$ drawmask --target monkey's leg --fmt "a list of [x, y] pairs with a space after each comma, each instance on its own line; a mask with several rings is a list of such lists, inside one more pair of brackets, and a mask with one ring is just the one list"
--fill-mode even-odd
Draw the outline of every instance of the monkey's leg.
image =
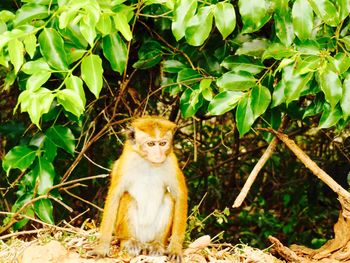
[[166, 251], [166, 246], [170, 237], [172, 228], [174, 204], [173, 200], [169, 194], [165, 194], [162, 204], [159, 210], [159, 217], [157, 217], [157, 222], [155, 222], [156, 226], [155, 230], [157, 234], [155, 240], [149, 244], [147, 250], [150, 255], [164, 255]]
[[129, 215], [133, 199], [128, 193], [124, 193], [120, 201], [120, 204], [118, 212], [118, 216], [115, 229], [116, 235], [120, 242], [120, 246], [122, 250], [126, 250], [130, 256], [136, 256], [140, 254], [141, 250], [141, 245], [134, 237], [131, 228], [132, 221], [130, 220]]

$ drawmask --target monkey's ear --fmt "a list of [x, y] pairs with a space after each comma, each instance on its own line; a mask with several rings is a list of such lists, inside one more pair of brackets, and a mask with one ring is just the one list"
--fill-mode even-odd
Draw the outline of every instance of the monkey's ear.
[[125, 132], [128, 140], [130, 140], [133, 144], [135, 141], [135, 131], [134, 127], [130, 126], [128, 127], [127, 128]]

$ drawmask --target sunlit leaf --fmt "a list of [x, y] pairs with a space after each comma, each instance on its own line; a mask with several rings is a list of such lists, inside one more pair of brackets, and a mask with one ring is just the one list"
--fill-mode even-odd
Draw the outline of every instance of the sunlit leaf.
[[179, 0], [175, 2], [175, 4], [173, 13], [172, 31], [177, 41], [178, 41], [185, 36], [185, 29], [186, 31], [188, 21], [193, 17], [196, 11], [197, 7], [197, 0]]
[[33, 20], [43, 19], [49, 16], [50, 15], [50, 11], [48, 7], [46, 6], [34, 3], [29, 3], [22, 6], [18, 10], [16, 13], [16, 17], [13, 21], [14, 25], [17, 26], [24, 24]]
[[342, 96], [342, 87], [341, 82], [338, 75], [334, 72], [328, 67], [326, 67], [319, 75], [319, 82], [321, 89], [325, 95], [325, 97], [326, 101], [330, 104], [332, 109], [334, 109], [336, 105], [340, 100]]
[[327, 103], [326, 105], [325, 103], [323, 113], [320, 119], [319, 124], [319, 128], [329, 128], [333, 126], [338, 123], [338, 122], [342, 117], [343, 115], [339, 105], [338, 105], [334, 108], [330, 107]]
[[26, 90], [30, 90], [34, 92], [41, 88], [43, 84], [47, 82], [51, 75], [51, 73], [47, 71], [42, 71], [40, 72], [36, 72], [27, 79], [26, 86]]
[[293, 42], [294, 36], [294, 32], [292, 20], [291, 11], [288, 5], [288, 1], [284, 0], [284, 1], [280, 0], [281, 2], [279, 8], [277, 8], [275, 13], [274, 16], [276, 35], [284, 45], [289, 46]]
[[59, 70], [67, 70], [68, 68], [67, 57], [65, 53], [64, 47], [64, 43], [62, 38], [54, 28], [44, 28], [40, 34], [38, 38], [41, 53], [45, 59], [48, 64], [53, 68]]
[[239, 11], [241, 15], [243, 23], [243, 33], [250, 33], [254, 32], [258, 30], [267, 23], [271, 16], [268, 10], [268, 4], [266, 0], [258, 0], [260, 1], [252, 0], [239, 0], [238, 4], [239, 6]]
[[62, 105], [65, 109], [66, 111], [70, 112], [78, 117], [84, 112], [86, 99], [85, 98], [85, 94], [83, 88], [83, 81], [79, 78], [75, 76], [71, 76], [66, 80], [65, 85], [66, 83], [66, 89], [61, 90], [57, 92], [57, 97], [58, 103]]
[[27, 36], [26, 36], [23, 41], [25, 48], [26, 51], [31, 58], [33, 58], [36, 50], [37, 39], [35, 35], [36, 34], [31, 34]]
[[114, 22], [116, 27], [120, 32], [126, 40], [126, 41], [130, 41], [132, 38], [132, 33], [130, 27], [130, 26], [128, 23], [127, 17], [122, 13], [118, 13], [114, 18]]
[[81, 64], [81, 76], [84, 81], [89, 89], [95, 96], [97, 99], [99, 96], [100, 92], [102, 88], [103, 82], [102, 74], [103, 74], [102, 62], [101, 58], [97, 55], [91, 54], [91, 55], [84, 57]]
[[208, 38], [212, 28], [213, 14], [213, 10], [211, 6], [206, 6], [198, 9], [198, 13], [194, 16], [188, 21], [187, 26], [185, 33], [186, 39], [189, 44], [194, 46], [198, 46], [202, 45], [207, 38]]
[[239, 72], [232, 72], [232, 71], [224, 74], [219, 78], [218, 78], [216, 83], [218, 87], [222, 90], [246, 90], [252, 87], [256, 84], [256, 81], [253, 75], [248, 72], [241, 71]]
[[333, 3], [329, 0], [308, 0], [312, 8], [319, 18], [321, 18], [327, 25], [332, 26], [336, 26], [340, 23], [339, 15], [336, 8]]
[[238, 91], [223, 91], [215, 96], [208, 106], [208, 114], [213, 115], [221, 115], [233, 109], [237, 106], [238, 102], [242, 97], [245, 93]]
[[8, 49], [10, 60], [12, 64], [14, 67], [16, 73], [18, 72], [22, 65], [24, 61], [24, 46], [22, 42], [16, 39], [12, 39], [14, 40], [9, 41], [8, 45]]
[[19, 96], [17, 105], [21, 104], [21, 112], [28, 112], [30, 118], [33, 123], [39, 127], [40, 127], [39, 123], [41, 116], [49, 111], [52, 103], [55, 97], [52, 91], [45, 88], [41, 88], [34, 91], [30, 90], [26, 90], [22, 92]]
[[248, 72], [252, 74], [257, 74], [262, 71], [265, 67], [266, 66], [262, 65], [259, 61], [256, 61], [247, 56], [241, 55], [239, 56], [236, 55], [232, 56], [227, 56], [220, 65], [225, 68], [235, 72], [244, 71]]
[[234, 8], [232, 4], [224, 2], [220, 2], [216, 4], [214, 11], [215, 24], [221, 34], [224, 40], [226, 37], [232, 33], [235, 28], [236, 24], [236, 16]]
[[296, 0], [293, 5], [292, 11], [293, 23], [294, 31], [297, 36], [300, 40], [306, 40], [310, 38], [312, 30], [313, 30], [313, 22], [314, 18], [313, 11], [308, 1], [302, 0]]

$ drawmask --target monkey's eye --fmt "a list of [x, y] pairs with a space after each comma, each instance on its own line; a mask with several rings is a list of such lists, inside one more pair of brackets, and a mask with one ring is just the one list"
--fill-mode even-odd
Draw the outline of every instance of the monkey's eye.
[[160, 146], [164, 146], [168, 143], [166, 141], [162, 141], [160, 142], [159, 143]]
[[151, 141], [149, 142], [147, 142], [147, 146], [151, 147], [155, 146], [155, 142]]

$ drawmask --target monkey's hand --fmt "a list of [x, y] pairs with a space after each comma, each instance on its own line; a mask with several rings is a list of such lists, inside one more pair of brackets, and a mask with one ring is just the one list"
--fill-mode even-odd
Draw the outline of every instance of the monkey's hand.
[[110, 251], [109, 250], [109, 243], [105, 244], [106, 243], [99, 243], [96, 248], [91, 251], [88, 252], [88, 256], [95, 257], [104, 257], [108, 256]]
[[172, 262], [181, 263], [183, 262], [182, 255], [182, 245], [180, 243], [171, 241], [168, 248], [167, 253], [169, 258]]

